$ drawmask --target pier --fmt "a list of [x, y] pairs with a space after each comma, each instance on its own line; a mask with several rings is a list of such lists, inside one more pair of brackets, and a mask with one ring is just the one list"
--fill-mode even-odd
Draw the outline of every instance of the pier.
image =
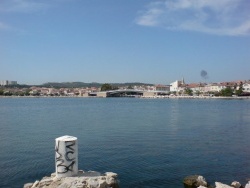
[[162, 96], [169, 95], [169, 91], [154, 91], [138, 90], [130, 89], [128, 90], [112, 90], [108, 91], [94, 92], [86, 93], [86, 97], [120, 97], [147, 97]]

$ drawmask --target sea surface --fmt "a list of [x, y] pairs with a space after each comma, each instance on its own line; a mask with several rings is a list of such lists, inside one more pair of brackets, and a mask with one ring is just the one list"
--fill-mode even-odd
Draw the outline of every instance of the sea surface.
[[109, 171], [118, 173], [121, 188], [183, 188], [182, 180], [186, 176], [194, 174], [201, 174], [210, 182], [220, 181], [224, 183], [230, 183], [235, 179], [245, 184], [250, 177], [250, 100], [204, 99], [149, 99], [127, 98], [0, 98], [0, 188], [22, 188], [24, 183], [33, 182], [51, 174], [55, 171], [55, 154], [54, 150], [55, 138], [65, 135], [77, 136], [79, 144], [79, 168], [86, 171], [91, 170], [103, 173]]

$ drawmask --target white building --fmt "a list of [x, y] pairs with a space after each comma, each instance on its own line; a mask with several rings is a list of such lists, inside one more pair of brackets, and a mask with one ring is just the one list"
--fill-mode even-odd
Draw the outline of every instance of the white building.
[[179, 80], [174, 81], [176, 82], [170, 83], [170, 91], [173, 92], [177, 92], [181, 90], [180, 86], [185, 84], [184, 79], [181, 80], [183, 81], [177, 81]]
[[205, 86], [205, 89], [204, 87], [205, 92], [220, 92], [223, 88], [224, 90], [224, 86], [220, 85], [222, 84], [213, 83], [211, 84], [209, 84]]
[[246, 82], [248, 83], [244, 83], [243, 86], [243, 92], [250, 92], [250, 82]]
[[7, 80], [2, 80], [4, 81], [0, 81], [0, 85], [3, 86], [7, 85]]
[[0, 85], [3, 86], [13, 85], [17, 85], [17, 81], [13, 81], [3, 80], [4, 81], [0, 81]]

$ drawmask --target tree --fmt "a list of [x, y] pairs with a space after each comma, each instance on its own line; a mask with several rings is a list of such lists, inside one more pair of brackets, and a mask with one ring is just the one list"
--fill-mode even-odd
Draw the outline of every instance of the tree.
[[30, 96], [30, 93], [31, 89], [26, 89], [24, 93], [25, 96]]
[[20, 92], [22, 91], [18, 92], [19, 97], [20, 96], [24, 96], [24, 92]]
[[4, 94], [6, 96], [12, 96], [13, 94], [13, 93], [9, 91], [5, 91]]
[[244, 83], [240, 82], [239, 87], [239, 89], [235, 91], [236, 96], [237, 95], [241, 95], [243, 92], [243, 84]]
[[171, 92], [173, 95], [176, 95], [177, 93], [178, 92], [175, 91]]
[[133, 88], [130, 84], [127, 89], [133, 89]]
[[101, 91], [105, 91], [112, 90], [113, 89], [112, 85], [106, 83], [101, 86]]
[[3, 95], [4, 94], [4, 90], [0, 89], [0, 95]]
[[232, 91], [231, 87], [227, 87], [227, 88], [221, 90], [220, 93], [221, 96], [232, 96], [233, 94], [233, 89]]
[[198, 97], [201, 93], [198, 89], [195, 93]]
[[118, 90], [119, 89], [118, 86], [112, 86], [112, 90]]
[[192, 96], [193, 95], [193, 91], [189, 88], [186, 88], [185, 90], [185, 94]]

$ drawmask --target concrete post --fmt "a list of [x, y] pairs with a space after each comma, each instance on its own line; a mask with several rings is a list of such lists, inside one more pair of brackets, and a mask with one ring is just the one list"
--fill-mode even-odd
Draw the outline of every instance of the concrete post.
[[56, 170], [56, 177], [60, 178], [61, 177], [68, 177], [77, 176], [78, 172], [78, 147], [77, 138], [75, 137], [66, 135], [55, 139], [55, 156], [56, 166], [55, 164]]

